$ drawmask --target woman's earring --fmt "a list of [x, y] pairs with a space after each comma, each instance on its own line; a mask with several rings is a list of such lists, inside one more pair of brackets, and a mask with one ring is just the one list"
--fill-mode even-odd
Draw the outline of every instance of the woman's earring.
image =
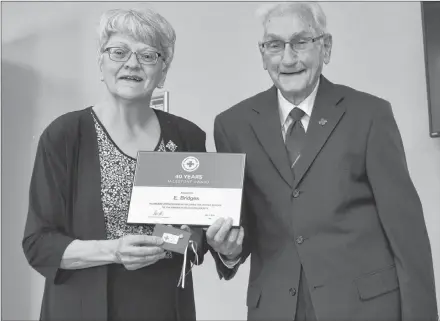
[[101, 74], [100, 81], [103, 82], [104, 80], [104, 78]]

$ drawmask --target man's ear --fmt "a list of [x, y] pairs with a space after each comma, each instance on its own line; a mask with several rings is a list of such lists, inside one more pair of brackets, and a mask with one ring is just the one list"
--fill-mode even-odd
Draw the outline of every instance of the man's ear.
[[332, 34], [331, 36], [330, 34], [326, 36], [324, 40], [324, 62], [325, 64], [329, 64], [331, 56], [332, 44]]
[[259, 49], [261, 56], [263, 65], [263, 69], [266, 70], [267, 70], [267, 66], [264, 58], [264, 49], [260, 42], [259, 41], [258, 47], [259, 45]]

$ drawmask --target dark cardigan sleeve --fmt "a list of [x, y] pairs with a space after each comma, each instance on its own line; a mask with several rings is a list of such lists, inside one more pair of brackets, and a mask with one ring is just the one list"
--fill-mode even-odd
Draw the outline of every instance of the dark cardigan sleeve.
[[197, 152], [206, 152], [206, 136], [205, 132], [197, 127], [198, 130], [194, 132], [192, 139], [190, 151]]
[[60, 269], [61, 259], [66, 248], [74, 239], [65, 232], [66, 210], [66, 146], [60, 130], [51, 131], [48, 127], [41, 136], [38, 145], [30, 184], [28, 212], [22, 244], [24, 253], [30, 265], [49, 281], [57, 284], [63, 282], [70, 272]]

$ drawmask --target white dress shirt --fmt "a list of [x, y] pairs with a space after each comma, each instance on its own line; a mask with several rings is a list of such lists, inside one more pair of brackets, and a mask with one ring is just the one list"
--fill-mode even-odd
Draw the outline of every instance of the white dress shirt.
[[288, 101], [282, 94], [279, 89], [277, 91], [279, 112], [280, 118], [281, 128], [283, 139], [285, 142], [286, 133], [288, 128], [293, 121], [289, 114], [296, 106], [305, 112], [305, 115], [301, 118], [301, 123], [306, 133], [308, 127], [311, 115], [316, 97], [319, 84], [319, 79], [314, 89], [310, 95], [303, 101], [297, 106]]
[[[310, 95], [303, 101], [297, 106], [288, 101], [282, 94], [279, 89], [277, 90], [278, 104], [280, 119], [281, 128], [283, 139], [285, 142], [286, 133], [288, 128], [293, 121], [289, 114], [296, 106], [305, 112], [305, 113], [301, 120], [301, 123], [306, 133], [309, 124], [314, 104], [316, 97], [319, 84], [319, 79], [314, 89]], [[218, 253], [221, 260], [225, 266], [231, 269], [237, 264], [238, 264], [241, 258], [240, 256], [234, 260], [226, 260]]]

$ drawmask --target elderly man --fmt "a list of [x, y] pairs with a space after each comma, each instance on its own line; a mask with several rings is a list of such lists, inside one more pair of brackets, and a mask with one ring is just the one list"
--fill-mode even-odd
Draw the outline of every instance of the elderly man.
[[260, 48], [263, 64], [274, 83], [273, 87], [241, 102], [216, 117], [214, 132], [217, 152], [246, 153], [247, 157], [243, 210], [244, 242], [242, 232], [231, 228], [231, 220], [215, 222], [207, 231], [208, 243], [220, 254], [215, 257], [219, 274], [226, 279], [232, 278], [238, 267], [252, 253], [247, 301], [249, 320], [318, 320], [341, 321], [437, 320], [437, 311], [431, 251], [420, 201], [409, 175], [401, 138], [389, 102], [345, 86], [334, 84], [321, 75], [324, 64], [329, 64], [333, 37], [326, 31], [326, 17], [318, 4], [293, 3], [273, 4], [262, 13], [264, 33]]

